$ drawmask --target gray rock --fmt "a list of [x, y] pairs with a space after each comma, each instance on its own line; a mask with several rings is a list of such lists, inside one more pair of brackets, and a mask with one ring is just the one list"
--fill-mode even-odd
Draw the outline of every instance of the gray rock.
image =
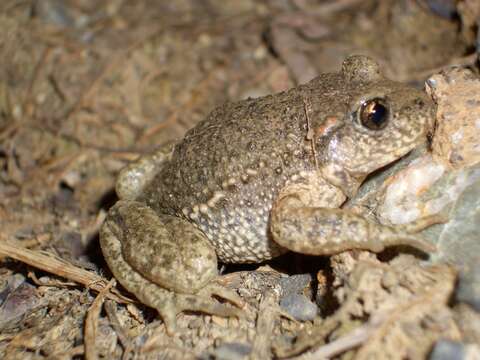
[[[480, 165], [475, 167], [448, 175], [452, 181], [448, 181], [445, 187], [438, 186], [438, 192], [447, 192], [452, 191], [457, 178], [467, 178], [466, 182], [471, 184], [464, 188], [454, 203], [449, 213], [450, 221], [443, 226], [436, 227], [439, 233], [438, 242], [440, 259], [456, 264], [462, 269], [474, 269], [479, 262], [480, 258], [480, 183]], [[425, 235], [430, 235], [426, 230]]]
[[[432, 261], [444, 261], [455, 265], [460, 271], [460, 277], [456, 295], [458, 301], [466, 302], [478, 310], [480, 309], [480, 269], [478, 265], [480, 261], [480, 164], [476, 166], [447, 174], [432, 187], [425, 195], [434, 198], [438, 196], [456, 196], [451, 194], [459, 193], [456, 198], [447, 208], [449, 215], [449, 220], [447, 224], [434, 226], [423, 231], [421, 235], [432, 241], [437, 241], [438, 249], [438, 254], [432, 257]], [[458, 191], [460, 182], [463, 188]]]
[[452, 0], [427, 0], [426, 2], [431, 11], [440, 16], [447, 19], [453, 19], [457, 12], [456, 9], [456, 1]]
[[434, 346], [429, 358], [429, 360], [476, 360], [480, 359], [480, 347], [476, 344], [467, 344], [460, 342], [443, 339], [438, 341]]
[[282, 291], [283, 297], [291, 294], [297, 294], [302, 292], [308, 285], [312, 280], [312, 274], [297, 274], [299, 275], [294, 275], [286, 277], [281, 278], [279, 283]]
[[468, 303], [470, 305], [476, 310], [480, 312], [480, 268], [478, 265], [472, 267], [466, 272], [464, 268], [460, 273], [458, 285], [456, 293], [456, 297], [457, 301], [462, 302]]
[[6, 281], [2, 284], [0, 286], [0, 304], [4, 304], [2, 303], [7, 299], [8, 295], [16, 289], [25, 282], [25, 277], [21, 274], [16, 274], [9, 276]]
[[[430, 262], [447, 262], [455, 265], [460, 270], [461, 274], [458, 298], [478, 308], [480, 301], [480, 277], [477, 270], [480, 258], [480, 163], [471, 167], [453, 171], [447, 171], [425, 191], [418, 195], [418, 202], [424, 204], [425, 208], [434, 208], [438, 211], [448, 215], [449, 221], [445, 224], [437, 224], [422, 231], [419, 235], [437, 245], [438, 250], [436, 254], [431, 254]], [[375, 215], [381, 204], [377, 201], [382, 201], [384, 197], [375, 195], [385, 179], [385, 174], [369, 180], [356, 197], [349, 202], [348, 207], [359, 206], [368, 210], [375, 222]], [[402, 169], [410, 160], [406, 158], [395, 165], [395, 171]], [[390, 175], [392, 170], [388, 169]]]
[[49, 23], [57, 26], [64, 27], [71, 27], [75, 25], [74, 20], [65, 4], [65, 2], [60, 0], [38, 0], [33, 3], [32, 9], [34, 16], [39, 18], [46, 23]]
[[213, 355], [215, 359], [222, 360], [239, 360], [244, 358], [251, 353], [252, 347], [248, 344], [233, 342], [227, 342], [222, 344], [216, 348]]
[[12, 329], [19, 325], [26, 316], [45, 304], [45, 300], [37, 298], [37, 296], [35, 287], [25, 282], [16, 287], [12, 292], [10, 292], [0, 308], [0, 332], [7, 329]]
[[281, 298], [280, 303], [281, 308], [297, 320], [302, 321], [306, 321], [313, 320], [317, 314], [318, 309], [316, 304], [312, 302], [303, 295], [295, 294], [291, 294]]
[[431, 360], [465, 360], [465, 347], [463, 343], [447, 340], [439, 340], [434, 346], [429, 358]]

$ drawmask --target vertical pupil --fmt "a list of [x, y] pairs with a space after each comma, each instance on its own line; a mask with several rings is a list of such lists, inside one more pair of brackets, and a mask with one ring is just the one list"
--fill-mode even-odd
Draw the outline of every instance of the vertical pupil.
[[371, 121], [377, 126], [381, 126], [383, 122], [386, 114], [386, 108], [380, 104], [376, 103], [371, 105], [370, 112], [369, 116]]
[[374, 99], [365, 103], [362, 107], [360, 114], [360, 118], [362, 125], [372, 130], [379, 130], [385, 127], [387, 123], [388, 117], [388, 108], [383, 104], [381, 99]]

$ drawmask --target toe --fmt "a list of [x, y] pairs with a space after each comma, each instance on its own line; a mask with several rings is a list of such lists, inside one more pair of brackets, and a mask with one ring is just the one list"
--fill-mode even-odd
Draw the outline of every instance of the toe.
[[198, 294], [196, 295], [181, 295], [177, 296], [176, 307], [179, 312], [184, 311], [191, 311], [200, 312], [212, 315], [215, 315], [223, 317], [236, 317], [238, 318], [242, 316], [242, 312], [240, 309], [224, 304], [222, 304], [211, 298], [206, 298]]
[[218, 285], [214, 284], [210, 284], [210, 285], [203, 288], [199, 293], [204, 297], [208, 297], [215, 296], [226, 300], [239, 308], [243, 308], [245, 306], [245, 302], [243, 300], [235, 291], [225, 287]]

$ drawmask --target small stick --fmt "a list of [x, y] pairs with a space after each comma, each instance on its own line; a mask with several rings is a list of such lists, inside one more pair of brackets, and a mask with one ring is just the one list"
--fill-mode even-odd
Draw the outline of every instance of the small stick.
[[85, 323], [85, 333], [84, 337], [85, 353], [85, 358], [88, 360], [98, 360], [98, 355], [96, 347], [96, 342], [98, 326], [98, 319], [106, 296], [110, 289], [115, 283], [115, 279], [112, 278], [105, 288], [100, 292], [93, 302], [91, 306], [87, 312]]
[[[17, 245], [14, 241], [4, 240], [0, 242], [0, 256], [4, 256], [12, 258], [44, 271], [54, 274], [83, 285], [88, 288], [100, 292], [105, 288], [107, 281], [102, 277], [94, 273], [75, 266], [65, 261], [45, 252], [30, 250]], [[106, 297], [120, 303], [130, 303], [134, 301], [122, 295], [114, 288], [113, 292], [108, 292]]]

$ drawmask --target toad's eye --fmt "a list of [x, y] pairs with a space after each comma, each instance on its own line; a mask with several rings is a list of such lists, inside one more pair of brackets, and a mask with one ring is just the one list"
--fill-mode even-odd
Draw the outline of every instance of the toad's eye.
[[384, 128], [387, 124], [389, 116], [389, 111], [387, 106], [384, 100], [379, 98], [374, 98], [363, 103], [358, 114], [358, 119], [363, 126], [371, 130], [379, 130]]

